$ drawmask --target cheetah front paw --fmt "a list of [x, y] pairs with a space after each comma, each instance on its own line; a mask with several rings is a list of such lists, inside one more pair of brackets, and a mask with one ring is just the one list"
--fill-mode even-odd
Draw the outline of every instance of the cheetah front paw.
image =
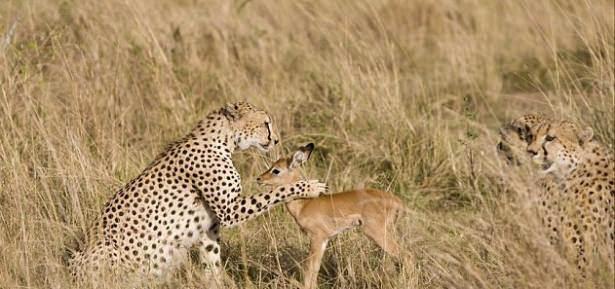
[[305, 197], [312, 198], [318, 197], [328, 192], [328, 185], [317, 180], [309, 180], [307, 182], [302, 195]]

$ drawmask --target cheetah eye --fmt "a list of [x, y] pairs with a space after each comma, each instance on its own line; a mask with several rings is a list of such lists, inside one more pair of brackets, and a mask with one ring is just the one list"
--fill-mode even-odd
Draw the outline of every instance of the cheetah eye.
[[524, 141], [528, 143], [532, 142], [533, 138], [534, 139], [533, 135], [529, 134], [528, 134], [526, 135], [525, 136]]
[[281, 170], [275, 169], [273, 169], [272, 172], [273, 175], [279, 175], [280, 171]]
[[545, 137], [545, 141], [550, 142], [556, 139], [556, 137], [548, 135]]
[[520, 127], [517, 127], [516, 130], [516, 132], [518, 136], [521, 140], [523, 140], [527, 139], [528, 135], [524, 129]]

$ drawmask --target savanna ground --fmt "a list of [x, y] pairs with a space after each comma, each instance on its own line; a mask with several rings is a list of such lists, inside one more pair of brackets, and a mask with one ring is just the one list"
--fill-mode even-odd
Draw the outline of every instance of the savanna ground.
[[[343, 233], [330, 244], [319, 279], [323, 288], [613, 288], [613, 272], [603, 266], [590, 275], [586, 284], [573, 283], [574, 268], [548, 244], [535, 213], [532, 194], [527, 191], [531, 168], [509, 169], [495, 154], [499, 125], [530, 111], [593, 126], [597, 139], [613, 148], [615, 85], [614, 3], [610, 1], [569, 0], [545, 1], [437, 0], [312, 1], [88, 0], [5, 0], [0, 3], [0, 263], [0, 288], [68, 288], [72, 286], [63, 261], [64, 251], [94, 221], [105, 201], [123, 184], [139, 173], [167, 143], [181, 136], [210, 111], [228, 101], [247, 100], [271, 112], [283, 140], [280, 146], [267, 157], [255, 152], [237, 153], [236, 164], [242, 174], [246, 194], [262, 191], [253, 181], [272, 159], [285, 154], [301, 143], [315, 142], [318, 149], [306, 169], [308, 175], [326, 181], [334, 192], [364, 186], [386, 189], [403, 198], [412, 211], [400, 220], [398, 227], [404, 248], [415, 255], [415, 264], [407, 264], [400, 273], [365, 236]], [[290, 280], [300, 277], [296, 267], [307, 252], [307, 240], [281, 206], [259, 218], [223, 232], [226, 272], [241, 288], [292, 288]], [[186, 284], [208, 288], [192, 264], [166, 286]]]

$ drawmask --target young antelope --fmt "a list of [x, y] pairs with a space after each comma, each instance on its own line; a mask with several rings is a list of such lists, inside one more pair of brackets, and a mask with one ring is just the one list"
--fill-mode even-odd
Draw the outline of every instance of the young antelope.
[[[310, 199], [297, 199], [286, 203], [286, 207], [304, 233], [308, 234], [310, 241], [310, 252], [304, 268], [304, 285], [306, 289], [316, 288], [318, 274], [325, 249], [330, 238], [344, 231], [358, 226], [362, 232], [374, 241], [387, 253], [396, 258], [400, 258], [400, 248], [391, 231], [394, 227], [394, 221], [406, 209], [401, 200], [390, 193], [373, 189], [358, 189]], [[300, 166], [308, 160], [315, 145], [311, 143], [298, 149], [291, 158], [282, 158], [278, 160], [266, 171], [257, 178], [257, 182], [262, 185], [277, 186], [295, 182], [301, 179]]]

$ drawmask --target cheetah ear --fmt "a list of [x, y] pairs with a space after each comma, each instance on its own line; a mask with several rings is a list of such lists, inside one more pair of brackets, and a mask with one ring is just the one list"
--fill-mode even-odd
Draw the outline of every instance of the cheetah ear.
[[577, 135], [579, 139], [581, 145], [583, 145], [592, 140], [593, 138], [593, 129], [590, 127], [586, 127], [584, 130], [580, 131]]
[[221, 109], [220, 113], [226, 117], [228, 119], [232, 121], [237, 120], [240, 116], [240, 108], [238, 104], [236, 103], [228, 103]]

